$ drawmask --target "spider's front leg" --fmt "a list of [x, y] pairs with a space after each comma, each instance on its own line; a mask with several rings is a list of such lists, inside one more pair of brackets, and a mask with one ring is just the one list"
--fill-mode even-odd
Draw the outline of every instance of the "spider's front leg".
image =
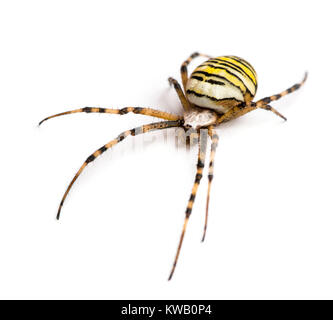
[[58, 117], [63, 115], [67, 115], [77, 113], [102, 113], [113, 114], [124, 115], [131, 112], [135, 114], [139, 114], [158, 118], [170, 121], [176, 121], [181, 119], [183, 117], [166, 112], [150, 108], [132, 107], [127, 107], [120, 109], [101, 108], [97, 107], [86, 107], [63, 112], [48, 117], [39, 122], [40, 126], [43, 122], [52, 118]]
[[213, 176], [214, 170], [214, 163], [216, 151], [218, 144], [219, 138], [215, 129], [211, 126], [208, 130], [208, 133], [212, 141], [211, 144], [210, 160], [209, 164], [208, 179], [208, 186], [206, 203], [206, 207], [205, 222], [202, 240], [202, 243], [205, 239], [207, 229], [208, 219], [208, 215], [210, 196], [211, 185], [214, 175]]
[[145, 125], [129, 130], [125, 131], [120, 134], [114, 139], [97, 150], [87, 158], [75, 175], [68, 186], [63, 196], [59, 206], [57, 215], [57, 219], [61, 218], [60, 217], [61, 210], [69, 192], [77, 179], [81, 174], [88, 164], [94, 161], [98, 157], [106, 151], [125, 139], [126, 137], [131, 136], [135, 136], [139, 134], [146, 133], [152, 131], [170, 128], [175, 127], [181, 127], [183, 124], [181, 120], [176, 121], [165, 121], [153, 123]]
[[168, 280], [171, 280], [175, 270], [181, 249], [185, 234], [187, 226], [192, 210], [196, 195], [202, 176], [205, 161], [207, 142], [207, 130], [202, 129], [198, 131], [199, 137], [198, 149], [199, 148], [198, 154], [198, 158], [196, 174], [194, 183], [191, 194], [185, 213], [185, 218], [183, 227], [177, 251], [171, 272]]

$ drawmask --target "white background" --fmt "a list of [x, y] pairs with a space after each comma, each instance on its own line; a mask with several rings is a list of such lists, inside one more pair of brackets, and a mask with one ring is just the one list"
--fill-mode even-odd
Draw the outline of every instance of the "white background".
[[[220, 1], [2, 1], [0, 7], [1, 48], [0, 53], [1, 206], [0, 210], [0, 298], [131, 299], [209, 299], [252, 299], [333, 298], [332, 121], [332, 1]], [[288, 118], [287, 123], [267, 111], [257, 111], [218, 129], [220, 138], [211, 197], [210, 218], [206, 242], [201, 244], [207, 182], [205, 174], [200, 187], [177, 269], [172, 282], [167, 281], [176, 249], [195, 172], [196, 150], [177, 149], [172, 139], [165, 144], [161, 133], [128, 139], [88, 166], [73, 188], [64, 206], [61, 221], [55, 221], [57, 206], [68, 183], [87, 156], [124, 130], [152, 121], [147, 117], [130, 115], [77, 114], [51, 120], [38, 129], [37, 122], [48, 115], [83, 106], [118, 107], [132, 106], [153, 107], [181, 114], [181, 107], [174, 91], [168, 87], [167, 78], [173, 76], [180, 80], [179, 65], [194, 51], [215, 55], [237, 54], [249, 61], [256, 69], [260, 81], [256, 99], [279, 92], [301, 80], [305, 70], [309, 70], [309, 80], [301, 90], [272, 104]], [[175, 132], [172, 128], [168, 133], [172, 138]], [[197, 58], [192, 67], [202, 61]]]

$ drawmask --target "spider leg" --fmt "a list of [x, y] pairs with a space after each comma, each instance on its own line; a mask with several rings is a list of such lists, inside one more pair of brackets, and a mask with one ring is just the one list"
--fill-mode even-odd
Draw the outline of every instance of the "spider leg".
[[263, 106], [259, 106], [259, 108], [269, 111], [271, 111], [275, 114], [280, 117], [284, 120], [287, 121], [287, 118], [284, 116], [271, 106], [269, 105], [261, 105]]
[[184, 61], [181, 66], [181, 76], [184, 89], [186, 92], [186, 86], [188, 79], [188, 73], [187, 68], [191, 61], [195, 58], [200, 56], [203, 57], [211, 58], [211, 56], [205, 54], [201, 54], [201, 53], [196, 52], [192, 54], [191, 54], [189, 58]]
[[242, 104], [234, 107], [228, 111], [224, 114], [219, 117], [217, 121], [217, 124], [219, 124], [232, 120], [241, 116], [258, 108], [254, 106], [254, 103], [247, 105], [244, 103]]
[[307, 78], [307, 71], [302, 81], [301, 82], [296, 84], [282, 92], [278, 94], [273, 95], [269, 97], [266, 97], [257, 101], [255, 104], [257, 107], [261, 107], [265, 105], [268, 105], [270, 102], [275, 101], [286, 95], [295, 91], [299, 89], [305, 82]]
[[249, 112], [259, 108], [271, 111], [283, 119], [287, 120], [284, 116], [271, 106], [269, 104], [270, 102], [275, 101], [286, 95], [295, 91], [299, 89], [305, 82], [307, 78], [307, 73], [305, 73], [303, 80], [299, 83], [296, 84], [284, 91], [278, 94], [258, 100], [257, 102], [251, 102], [247, 104], [243, 103], [239, 105], [234, 107], [223, 115], [221, 115], [217, 121], [218, 124], [237, 118]]
[[243, 104], [239, 106], [234, 107], [230, 110], [224, 114], [219, 117], [217, 121], [218, 124], [226, 122], [234, 119], [244, 115], [249, 112], [250, 112], [259, 108], [262, 109], [269, 111], [273, 111], [272, 112], [286, 121], [288, 119], [280, 113], [270, 105], [263, 105], [257, 106], [256, 103], [252, 103], [247, 105]]
[[50, 116], [42, 120], [39, 124], [40, 125], [45, 121], [59, 116], [71, 114], [76, 113], [80, 113], [84, 112], [89, 113], [101, 113], [116, 114], [123, 115], [131, 112], [137, 114], [155, 117], [166, 120], [173, 121], [180, 120], [181, 118], [180, 116], [165, 112], [149, 108], [132, 107], [128, 107], [120, 109], [99, 108], [97, 107], [86, 107], [77, 109], [64, 112]]
[[218, 144], [219, 138], [214, 128], [210, 127], [208, 131], [208, 133], [212, 140], [211, 147], [208, 178], [208, 187], [206, 205], [206, 209], [205, 222], [203, 235], [202, 239], [202, 243], [205, 239], [206, 234], [208, 219], [208, 213], [210, 196], [211, 184], [213, 179], [214, 163], [215, 155]]
[[97, 150], [86, 159], [86, 160], [77, 172], [72, 180], [68, 186], [63, 196], [58, 209], [57, 215], [57, 219], [59, 220], [62, 207], [67, 196], [70, 190], [77, 179], [88, 164], [93, 161], [103, 153], [110, 148], [114, 146], [130, 135], [133, 136], [144, 133], [157, 130], [181, 126], [182, 122], [180, 120], [176, 121], [164, 121], [145, 125], [125, 131], [120, 134], [114, 139]]
[[169, 77], [168, 80], [170, 85], [172, 85], [176, 91], [178, 96], [185, 111], [187, 111], [191, 109], [190, 104], [188, 100], [186, 98], [178, 81], [171, 77]]
[[204, 166], [206, 152], [207, 142], [207, 134], [202, 129], [199, 133], [199, 142], [198, 147], [199, 145], [198, 158], [197, 167], [195, 179], [191, 194], [186, 210], [184, 223], [180, 239], [176, 254], [171, 272], [168, 280], [171, 280], [175, 270], [181, 249], [186, 230], [187, 226], [192, 210], [199, 184], [202, 178], [202, 174]]

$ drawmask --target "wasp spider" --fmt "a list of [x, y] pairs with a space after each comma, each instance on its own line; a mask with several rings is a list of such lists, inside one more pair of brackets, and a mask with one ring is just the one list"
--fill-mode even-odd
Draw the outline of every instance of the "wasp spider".
[[[175, 127], [179, 127], [197, 132], [199, 149], [195, 180], [185, 213], [185, 219], [179, 243], [169, 279], [173, 276], [183, 242], [184, 237], [204, 168], [207, 136], [200, 133], [205, 131], [212, 140], [208, 173], [208, 186], [205, 221], [202, 242], [206, 234], [210, 193], [213, 176], [214, 158], [219, 138], [215, 129], [218, 125], [241, 116], [258, 108], [271, 111], [286, 121], [286, 118], [273, 108], [270, 103], [300, 88], [306, 80], [307, 74], [301, 82], [280, 93], [261, 99], [256, 102], [252, 102], [257, 89], [257, 77], [254, 68], [245, 60], [235, 56], [221, 56], [214, 58], [203, 54], [193, 53], [181, 66], [181, 75], [184, 91], [179, 83], [174, 78], [168, 78], [169, 82], [174, 88], [184, 109], [183, 115], [181, 116], [149, 108], [129, 107], [118, 109], [112, 109], [92, 107], [87, 107], [64, 112], [46, 118], [39, 123], [40, 124], [49, 119], [64, 115], [83, 112], [90, 113], [103, 113], [124, 115], [131, 112], [137, 114], [155, 117], [165, 120], [160, 122], [144, 125], [140, 127], [125, 131], [90, 155], [84, 162], [70, 183], [65, 192], [58, 208], [57, 219], [59, 219], [61, 210], [65, 200], [72, 186], [87, 165], [107, 150], [120, 142], [127, 137], [156, 130], [160, 130]], [[196, 68], [188, 79], [187, 67], [192, 60], [200, 55], [209, 59]]]

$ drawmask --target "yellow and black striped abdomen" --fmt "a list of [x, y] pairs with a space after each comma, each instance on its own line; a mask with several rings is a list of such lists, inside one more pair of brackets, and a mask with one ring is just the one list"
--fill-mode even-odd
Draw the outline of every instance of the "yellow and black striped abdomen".
[[254, 69], [247, 61], [235, 56], [223, 56], [215, 58], [211, 58], [196, 68], [191, 75], [186, 86], [186, 91], [189, 101], [195, 105], [205, 108], [213, 109], [219, 113], [224, 113], [234, 106], [238, 105], [243, 102], [250, 102], [255, 95], [257, 88], [257, 77]]

